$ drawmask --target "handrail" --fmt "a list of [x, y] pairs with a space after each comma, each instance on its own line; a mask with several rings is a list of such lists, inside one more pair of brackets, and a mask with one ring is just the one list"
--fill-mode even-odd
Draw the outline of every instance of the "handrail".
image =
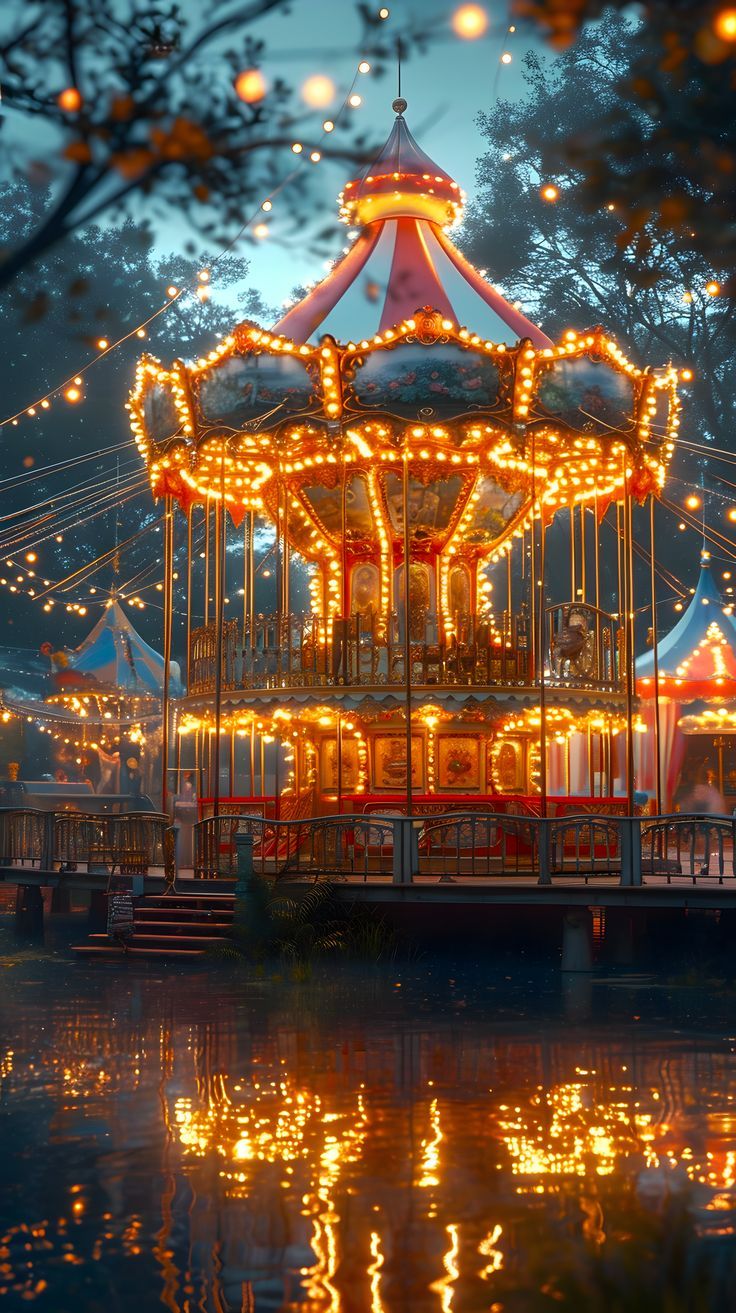
[[[631, 886], [734, 881], [736, 890], [736, 815], [674, 813], [648, 817], [585, 813], [544, 818], [528, 814], [458, 811], [407, 817], [388, 811], [277, 820], [245, 814], [203, 818], [194, 825], [194, 877], [212, 879], [236, 877], [238, 836], [251, 835], [254, 869], [271, 880], [355, 879], [405, 885], [420, 880], [517, 880], [544, 885], [605, 880], [610, 885]], [[7, 871], [37, 870], [62, 874], [85, 866], [88, 873], [116, 870], [130, 874], [161, 870], [169, 888], [175, 879], [173, 829], [163, 813], [127, 813], [109, 816], [0, 807], [0, 866]]]

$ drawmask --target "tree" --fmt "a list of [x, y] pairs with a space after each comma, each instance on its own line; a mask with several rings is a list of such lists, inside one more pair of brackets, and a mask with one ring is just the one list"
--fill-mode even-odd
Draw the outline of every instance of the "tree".
[[[147, 212], [173, 206], [210, 240], [225, 240], [283, 179], [291, 145], [305, 133], [305, 150], [318, 146], [324, 157], [363, 158], [365, 144], [346, 115], [334, 117], [336, 132], [315, 139], [293, 88], [280, 77], [268, 88], [260, 71], [265, 52], [257, 24], [266, 15], [290, 9], [287, 0], [253, 0], [232, 10], [229, 0], [215, 0], [183, 10], [165, 0], [25, 0], [24, 5], [4, 6], [0, 21], [0, 78], [5, 112], [42, 144], [42, 159], [30, 159], [16, 147], [16, 175], [46, 180], [51, 192], [50, 202], [22, 241], [6, 248], [0, 266], [0, 287], [8, 284], [34, 260], [96, 220], [123, 212], [137, 198], [146, 197]], [[357, 58], [367, 56], [378, 73], [400, 35], [407, 49], [426, 40], [426, 24], [410, 19], [393, 28], [390, 43], [377, 9], [357, 2], [360, 31]], [[283, 191], [278, 203], [302, 208], [309, 194], [309, 167], [297, 187]]]
[[[649, 222], [639, 239], [620, 241], [627, 224], [614, 202], [591, 213], [580, 203], [581, 168], [568, 163], [551, 177], [545, 165], [545, 145], [560, 149], [571, 134], [623, 109], [621, 86], [638, 50], [639, 29], [620, 15], [610, 14], [594, 30], [587, 29], [554, 60], [528, 54], [525, 64], [526, 95], [514, 103], [500, 102], [480, 120], [489, 148], [478, 164], [478, 194], [463, 227], [463, 246], [470, 258], [503, 286], [506, 295], [519, 297], [526, 313], [556, 339], [570, 326], [580, 331], [601, 323], [639, 365], [661, 365], [671, 361], [693, 379], [684, 383], [682, 437], [666, 493], [681, 503], [684, 490], [677, 481], [684, 479], [689, 495], [709, 464], [720, 472], [715, 449], [732, 450], [732, 362], [736, 345], [736, 318], [733, 300], [714, 293], [723, 276], [702, 254], [682, 247], [677, 235]], [[667, 566], [689, 582], [699, 545], [678, 531], [670, 514], [658, 514], [660, 556], [668, 540]], [[714, 529], [728, 531], [719, 497], [712, 494], [709, 514]], [[648, 596], [648, 577], [641, 561], [636, 595]], [[647, 516], [643, 512], [636, 525], [637, 540], [648, 542]], [[554, 182], [558, 190], [557, 200], [544, 200], [543, 189]]]
[[[619, 237], [622, 246], [636, 236], [635, 258], [647, 258], [653, 232], [676, 237], [681, 252], [691, 252], [728, 270], [730, 290], [736, 265], [736, 231], [732, 220], [736, 207], [736, 8], [711, 0], [642, 0], [636, 9], [642, 18], [635, 51], [616, 79], [616, 98], [596, 117], [575, 125], [563, 141], [557, 133], [545, 157], [546, 171], [577, 167], [579, 194], [593, 213], [613, 202], [626, 220]], [[611, 7], [630, 11], [629, 0], [512, 0], [511, 15], [535, 21], [558, 48], [565, 48], [579, 33], [582, 25]], [[601, 61], [591, 72], [595, 85], [608, 81]], [[583, 29], [595, 40], [597, 27]]]
[[[131, 443], [124, 401], [132, 382], [136, 357], [145, 349], [161, 357], [198, 356], [229, 330], [238, 315], [270, 321], [274, 314], [248, 285], [248, 261], [230, 255], [218, 265], [217, 289], [228, 293], [228, 305], [185, 296], [149, 325], [145, 342], [135, 335], [84, 376], [76, 403], [55, 397], [51, 406], [6, 428], [0, 461], [4, 515], [0, 522], [1, 586], [10, 638], [20, 634], [31, 647], [50, 636], [58, 643], [82, 636], [94, 617], [93, 609], [61, 634], [58, 614], [66, 601], [91, 607], [106, 595], [113, 578], [115, 541], [135, 540], [120, 553], [119, 584], [138, 577], [131, 593], [141, 592], [148, 604], [161, 601], [154, 587], [161, 571], [160, 510], [151, 499], [144, 467]], [[120, 337], [165, 303], [167, 285], [182, 285], [196, 272], [197, 262], [176, 256], [161, 259], [153, 255], [152, 238], [146, 226], [126, 220], [117, 227], [91, 227], [82, 235], [74, 234], [17, 276], [14, 296], [0, 320], [0, 355], [5, 362], [3, 400], [8, 414], [72, 373], [90, 345]], [[24, 183], [0, 188], [0, 243], [18, 243], [31, 230], [45, 199]], [[56, 601], [53, 615], [43, 612], [44, 577], [59, 581], [107, 553], [102, 569], [87, 578], [82, 574], [67, 593], [51, 592]], [[11, 601], [6, 593], [11, 584], [16, 591]], [[149, 636], [158, 643], [157, 624]]]
[[480, 120], [489, 148], [478, 164], [479, 193], [464, 225], [464, 245], [471, 258], [523, 301], [524, 309], [554, 337], [570, 326], [583, 329], [602, 322], [641, 363], [664, 364], [669, 360], [695, 374], [686, 399], [686, 437], [726, 448], [731, 447], [731, 363], [736, 345], [736, 319], [732, 300], [718, 294], [723, 273], [701, 254], [682, 247], [676, 235], [650, 223], [638, 238], [622, 243], [627, 221], [613, 201], [591, 213], [580, 205], [581, 169], [568, 164], [553, 177], [559, 194], [555, 201], [545, 200], [542, 193], [551, 180], [544, 163], [546, 143], [557, 149], [576, 131], [622, 110], [621, 83], [636, 56], [640, 31], [620, 16], [608, 15], [595, 30], [587, 30], [553, 62], [530, 53], [525, 60], [526, 95], [515, 103], [501, 102]]

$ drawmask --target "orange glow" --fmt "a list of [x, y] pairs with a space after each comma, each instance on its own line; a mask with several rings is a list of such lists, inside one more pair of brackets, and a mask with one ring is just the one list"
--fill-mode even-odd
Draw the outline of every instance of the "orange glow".
[[334, 101], [336, 94], [336, 87], [332, 79], [326, 75], [316, 74], [309, 77], [303, 84], [301, 90], [301, 96], [305, 103], [313, 108], [325, 108]]
[[693, 370], [689, 368], [686, 368], [682, 370], [680, 375], [682, 380], [687, 382], [692, 380], [694, 376]]
[[263, 99], [268, 89], [268, 85], [261, 71], [255, 68], [250, 68], [238, 74], [234, 82], [234, 86], [237, 96], [246, 103], [255, 103]]
[[[733, 508], [728, 511], [728, 519], [732, 522], [736, 522], [736, 508]], [[724, 573], [724, 579], [726, 576]]]
[[57, 103], [62, 110], [71, 113], [79, 111], [81, 109], [83, 102], [80, 92], [74, 87], [69, 87], [61, 91], [57, 97]]
[[97, 343], [98, 349], [101, 350], [106, 350], [109, 344], [108, 340], [105, 338], [100, 338]]
[[706, 292], [711, 296], [716, 296], [720, 294], [721, 288], [719, 282], [712, 280], [706, 284]]
[[700, 499], [694, 495], [689, 495], [685, 501], [685, 505], [688, 509], [693, 510], [697, 509], [701, 504]]
[[559, 196], [559, 190], [554, 184], [546, 184], [541, 190], [540, 194], [545, 201], [552, 202], [556, 201]]
[[729, 42], [736, 41], [736, 8], [727, 8], [719, 11], [714, 17], [713, 24], [715, 33], [721, 40]]
[[80, 399], [81, 393], [77, 387], [72, 386], [67, 389], [64, 395], [69, 402], [74, 403]]
[[474, 40], [484, 35], [489, 25], [489, 20], [487, 12], [483, 6], [476, 4], [463, 4], [454, 13], [451, 20], [452, 27], [456, 35], [467, 40]]

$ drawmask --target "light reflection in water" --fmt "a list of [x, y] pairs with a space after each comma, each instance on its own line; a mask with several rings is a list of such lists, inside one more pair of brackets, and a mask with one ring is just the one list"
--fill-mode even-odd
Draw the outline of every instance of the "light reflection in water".
[[[204, 994], [196, 980], [139, 981], [123, 996], [112, 978], [90, 975], [75, 982], [76, 996], [53, 993], [43, 1005], [30, 991], [0, 1002], [3, 1143], [9, 1185], [0, 1204], [0, 1293], [25, 1303], [54, 1294], [55, 1307], [98, 1308], [111, 1281], [149, 1296], [172, 1313], [455, 1313], [503, 1307], [517, 1295], [533, 1313], [559, 1301], [597, 1254], [605, 1261], [666, 1227], [674, 1201], [683, 1198], [693, 1246], [700, 1240], [730, 1245], [736, 1216], [736, 1062], [729, 1046], [623, 1028], [582, 1042], [561, 1023], [525, 1018], [495, 1030], [492, 1019], [417, 1020], [405, 990], [404, 1011], [390, 1017], [382, 1001], [336, 1010], [332, 986], [314, 990], [309, 1007], [294, 1015], [290, 990], [252, 993], [214, 975]], [[85, 1273], [83, 1284], [70, 1285], [74, 1271]]]

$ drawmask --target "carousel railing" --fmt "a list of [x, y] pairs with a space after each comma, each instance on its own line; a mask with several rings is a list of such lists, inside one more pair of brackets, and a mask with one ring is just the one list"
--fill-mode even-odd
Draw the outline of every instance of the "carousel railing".
[[[222, 633], [222, 690], [291, 687], [327, 688], [345, 686], [375, 687], [407, 684], [407, 650], [401, 617], [393, 613], [384, 620], [370, 613], [328, 620], [318, 615], [257, 616], [252, 623], [225, 622]], [[456, 615], [449, 637], [434, 616], [421, 614], [412, 618], [408, 646], [411, 683], [416, 686], [532, 686], [536, 683], [529, 616], [523, 612], [517, 615]], [[571, 604], [547, 610], [546, 679], [548, 686], [603, 689], [618, 688], [622, 679], [617, 620], [588, 604]], [[215, 623], [193, 629], [190, 640], [188, 692], [195, 695], [214, 692], [218, 644]]]
[[736, 818], [696, 815], [648, 818], [619, 815], [574, 815], [553, 817], [465, 812], [418, 817], [393, 814], [346, 815], [277, 822], [249, 815], [209, 817], [195, 825], [195, 877], [235, 879], [239, 871], [239, 839], [247, 835], [252, 872], [271, 880], [347, 879], [410, 884], [418, 881], [513, 880], [542, 885], [600, 882], [616, 886], [732, 883], [736, 893]]

